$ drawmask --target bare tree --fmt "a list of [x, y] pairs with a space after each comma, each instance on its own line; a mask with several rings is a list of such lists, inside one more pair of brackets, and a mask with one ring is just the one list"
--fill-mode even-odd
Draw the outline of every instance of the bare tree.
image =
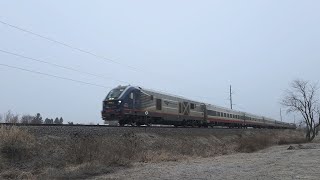
[[36, 116], [28, 115], [23, 115], [21, 118], [20, 123], [25, 124], [30, 124], [33, 120], [35, 117]]
[[10, 110], [4, 114], [3, 118], [6, 124], [7, 123], [13, 123], [15, 124], [19, 122], [19, 115], [15, 114], [13, 114]]
[[[286, 94], [282, 101], [282, 104], [288, 108], [287, 111], [288, 113], [295, 112], [300, 113], [302, 116], [306, 125], [306, 138], [308, 141], [312, 141], [315, 137], [317, 134], [317, 130], [319, 125], [320, 119], [319, 100], [317, 96], [317, 91], [318, 89], [317, 84], [313, 84], [303, 80], [295, 80], [291, 83], [290, 87], [291, 88], [286, 91]], [[318, 120], [317, 124], [316, 120]]]

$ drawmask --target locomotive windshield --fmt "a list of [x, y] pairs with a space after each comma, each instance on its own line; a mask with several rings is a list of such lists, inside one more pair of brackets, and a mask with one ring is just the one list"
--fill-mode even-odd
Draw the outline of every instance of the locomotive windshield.
[[107, 100], [111, 99], [115, 99], [119, 98], [119, 97], [123, 92], [125, 89], [126, 88], [118, 88], [111, 90], [107, 96], [106, 99]]

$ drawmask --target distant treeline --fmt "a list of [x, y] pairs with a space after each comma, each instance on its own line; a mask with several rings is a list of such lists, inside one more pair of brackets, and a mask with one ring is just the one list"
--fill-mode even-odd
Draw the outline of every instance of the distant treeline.
[[9, 123], [13, 123], [32, 124], [63, 124], [64, 121], [62, 117], [58, 118], [57, 116], [55, 119], [49, 118], [45, 118], [44, 121], [40, 113], [38, 113], [35, 115], [22, 115], [20, 118], [20, 115], [12, 113], [13, 112], [9, 111], [0, 116], [0, 122]]

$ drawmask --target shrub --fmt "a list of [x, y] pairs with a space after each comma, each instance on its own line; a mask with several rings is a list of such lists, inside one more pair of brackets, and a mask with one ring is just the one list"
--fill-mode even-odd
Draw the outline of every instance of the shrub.
[[300, 144], [307, 143], [307, 140], [304, 138], [298, 138], [292, 139], [284, 138], [280, 138], [279, 142], [278, 140], [278, 145], [282, 145], [293, 144]]
[[119, 137], [105, 138], [94, 136], [87, 136], [79, 134], [74, 135], [67, 141], [71, 141], [68, 144], [66, 156], [70, 164], [79, 164], [93, 162], [98, 162], [109, 165], [111, 164], [116, 165], [127, 165], [135, 159], [133, 158], [139, 158], [137, 154], [138, 154], [138, 150], [139, 144], [138, 137], [133, 133], [126, 133]]
[[39, 176], [38, 175], [38, 179], [88, 179], [91, 177], [109, 173], [114, 171], [113, 167], [104, 166], [99, 163], [98, 163], [92, 162], [94, 163], [85, 163], [80, 165], [74, 166], [71, 168], [59, 169], [61, 168], [48, 168], [44, 173]]
[[268, 135], [255, 135], [257, 136], [241, 137], [240, 137], [238, 146], [236, 150], [239, 152], [249, 153], [257, 151], [265, 148], [272, 145], [272, 141]]
[[37, 113], [35, 117], [32, 119], [31, 124], [42, 124], [43, 122], [42, 117], [40, 113]]
[[33, 174], [29, 172], [25, 172], [17, 169], [10, 169], [5, 171], [0, 174], [3, 179], [7, 179], [24, 180], [32, 180], [36, 179], [34, 175]]
[[0, 150], [1, 156], [8, 160], [14, 161], [18, 161], [27, 159], [30, 157], [32, 149], [35, 147], [35, 140], [33, 136], [15, 126], [9, 127], [2, 126], [0, 129]]
[[102, 151], [102, 139], [98, 137], [92, 136], [87, 136], [79, 134], [75, 134], [68, 140], [70, 141], [67, 154], [69, 162], [69, 163], [74, 164], [80, 164], [86, 162], [92, 162], [93, 160], [100, 159], [98, 158], [100, 151]]
[[53, 124], [54, 123], [53, 119], [46, 118], [44, 122], [44, 124]]

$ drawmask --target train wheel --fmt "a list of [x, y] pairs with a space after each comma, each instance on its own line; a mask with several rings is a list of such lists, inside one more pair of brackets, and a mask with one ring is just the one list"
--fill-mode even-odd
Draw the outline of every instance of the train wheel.
[[185, 120], [182, 121], [182, 126], [185, 127], [186, 127], [187, 124]]

